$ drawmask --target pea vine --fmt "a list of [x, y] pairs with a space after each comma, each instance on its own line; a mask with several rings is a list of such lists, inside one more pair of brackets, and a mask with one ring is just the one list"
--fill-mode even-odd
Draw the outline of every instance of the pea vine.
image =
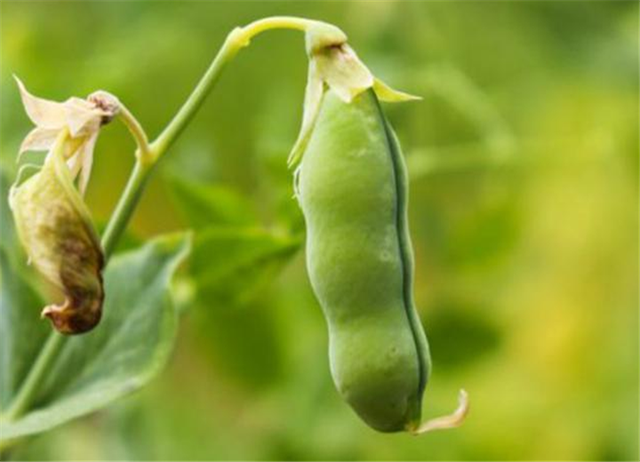
[[[322, 23], [297, 17], [268, 17], [234, 29], [229, 34], [209, 67], [183, 105], [156, 139], [151, 141], [141, 124], [127, 107], [119, 101], [115, 117], [126, 126], [137, 145], [136, 161], [125, 188], [105, 229], [101, 239], [101, 244], [106, 265], [128, 224], [153, 173], [156, 166], [194, 117], [218, 81], [227, 65], [233, 60], [240, 50], [248, 46], [253, 38], [266, 31], [280, 29], [287, 29], [305, 32]], [[55, 365], [65, 344], [71, 338], [52, 330], [36, 359], [7, 409], [3, 414], [0, 421], [5, 425], [17, 420], [33, 408], [35, 398], [47, 375]], [[0, 442], [0, 449], [15, 444], [16, 440], [3, 438]], [[332, 30], [332, 26], [322, 25]]]
[[[183, 259], [190, 246], [189, 236], [176, 236], [151, 242], [135, 253], [111, 258], [129, 223], [156, 167], [195, 116], [227, 66], [253, 38], [266, 31], [284, 29], [304, 32], [310, 63], [302, 127], [289, 159], [290, 167], [298, 167], [317, 119], [326, 90], [330, 89], [344, 101], [350, 101], [369, 89], [382, 101], [403, 101], [416, 98], [392, 89], [373, 76], [346, 43], [346, 35], [334, 26], [314, 20], [285, 16], [264, 18], [231, 31], [212, 62], [183, 105], [157, 137], [151, 141], [142, 125], [127, 107], [114, 96], [105, 92], [96, 92], [85, 101], [71, 99], [63, 104], [93, 117], [58, 131], [54, 140], [49, 132], [54, 116], [59, 107], [29, 95], [22, 83], [18, 81], [29, 116], [39, 125], [25, 140], [20, 151], [41, 145], [47, 136], [53, 144], [46, 161], [55, 166], [66, 160], [73, 175], [79, 175], [79, 189], [82, 194], [89, 178], [92, 150], [100, 124], [117, 119], [125, 125], [137, 145], [134, 167], [99, 242], [100, 256], [90, 253], [95, 232], [79, 218], [74, 226], [82, 229], [83, 249], [72, 249], [70, 257], [86, 261], [89, 255], [93, 264], [83, 275], [72, 274], [86, 285], [88, 280], [99, 304], [104, 296], [101, 272], [105, 269], [105, 286], [107, 291], [120, 280], [137, 279], [125, 296], [138, 301], [143, 310], [157, 310], [156, 304], [164, 307], [163, 316], [159, 317], [152, 333], [158, 336], [156, 351], [149, 351], [136, 367], [144, 369], [144, 374], [116, 386], [106, 376], [86, 365], [79, 375], [79, 385], [86, 388], [86, 394], [77, 399], [64, 386], [63, 377], [75, 368], [73, 357], [81, 350], [93, 349], [106, 357], [113, 354], [107, 327], [87, 340], [63, 334], [81, 333], [92, 328], [100, 320], [101, 312], [96, 312], [91, 325], [78, 327], [76, 318], [67, 318], [68, 305], [48, 307], [43, 312], [62, 333], [52, 330], [37, 351], [32, 352], [33, 363], [12, 374], [16, 391], [0, 398], [3, 410], [0, 419], [0, 450], [15, 446], [25, 437], [41, 432], [97, 409], [140, 386], [159, 370], [167, 355], [167, 342], [175, 333], [175, 314], [166, 303], [166, 288], [176, 267]], [[67, 170], [64, 174], [40, 179], [40, 188], [46, 187], [65, 197], [63, 206], [74, 210], [83, 216], [85, 207], [76, 191], [65, 193]], [[416, 422], [403, 428], [419, 433], [433, 429], [455, 427], [461, 423], [467, 412], [466, 393], [462, 393], [460, 407], [453, 415], [430, 421], [418, 428]], [[112, 330], [140, 328], [128, 324], [123, 308], [107, 307], [103, 320]], [[7, 306], [22, 303], [39, 304], [36, 294], [27, 301], [20, 299], [32, 293], [15, 280], [15, 290], [8, 290]], [[70, 303], [76, 302], [78, 289], [67, 275], [55, 274], [49, 278], [66, 292]], [[58, 265], [60, 258], [50, 248], [65, 244], [65, 239], [44, 243], [28, 242]], [[15, 216], [33, 196], [14, 188], [10, 200]], [[42, 407], [43, 399], [57, 389], [65, 390], [59, 404], [53, 403], [50, 415]], [[31, 239], [28, 222], [19, 233], [23, 241]], [[50, 264], [38, 266], [37, 258], [30, 256], [41, 273], [45, 273]], [[41, 336], [42, 329], [26, 326], [24, 332], [36, 329]], [[73, 150], [75, 159], [66, 158], [69, 150]], [[93, 383], [106, 387], [96, 392]], [[118, 304], [107, 297], [105, 303]], [[139, 274], [130, 274], [136, 268]]]

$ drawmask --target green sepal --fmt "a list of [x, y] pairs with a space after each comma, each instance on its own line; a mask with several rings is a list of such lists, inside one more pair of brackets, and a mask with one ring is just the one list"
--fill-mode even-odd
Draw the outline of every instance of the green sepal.
[[376, 78], [374, 80], [373, 89], [377, 97], [380, 101], [392, 103], [401, 102], [422, 100], [422, 97], [414, 95], [408, 93], [393, 89], [380, 79]]

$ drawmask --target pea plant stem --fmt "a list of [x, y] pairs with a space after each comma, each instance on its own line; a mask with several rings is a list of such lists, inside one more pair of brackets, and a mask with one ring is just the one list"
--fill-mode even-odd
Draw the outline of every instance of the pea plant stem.
[[[267, 17], [243, 27], [234, 29], [228, 36], [212, 63], [186, 101], [156, 140], [149, 144], [147, 136], [142, 127], [132, 114], [122, 105], [118, 116], [128, 129], [137, 143], [136, 162], [125, 188], [103, 234], [102, 245], [106, 264], [128, 224], [141, 197], [149, 177], [158, 161], [171, 146], [193, 118], [218, 80], [227, 64], [233, 60], [239, 50], [249, 45], [251, 39], [262, 32], [273, 29], [290, 29], [304, 31], [314, 22], [300, 17]], [[38, 389], [44, 378], [53, 366], [68, 337], [53, 331], [48, 338], [4, 417], [8, 420], [15, 420], [29, 411], [36, 402]]]
[[52, 330], [21, 388], [7, 411], [5, 418], [8, 420], [13, 420], [17, 418], [27, 411], [32, 403], [39, 386], [42, 379], [48, 372], [64, 343], [66, 337]]
[[128, 108], [120, 102], [120, 108], [118, 116], [119, 118], [127, 128], [137, 144], [136, 158], [145, 163], [151, 163], [151, 155], [149, 143], [147, 135], [145, 131], [139, 122], [128, 109]]
[[304, 31], [314, 22], [307, 19], [283, 16], [265, 18], [254, 22], [246, 26], [234, 29], [227, 37], [223, 45], [207, 70], [191, 94], [170, 123], [151, 145], [154, 160], [161, 156], [173, 143], [186, 127], [203, 103], [206, 97], [218, 80], [227, 64], [232, 61], [240, 50], [249, 45], [251, 39], [262, 32], [273, 29], [290, 29]]
[[108, 261], [116, 246], [122, 234], [126, 228], [141, 197], [149, 177], [153, 169], [154, 164], [145, 164], [139, 160], [134, 167], [124, 191], [104, 232], [102, 238], [102, 245], [105, 261]]

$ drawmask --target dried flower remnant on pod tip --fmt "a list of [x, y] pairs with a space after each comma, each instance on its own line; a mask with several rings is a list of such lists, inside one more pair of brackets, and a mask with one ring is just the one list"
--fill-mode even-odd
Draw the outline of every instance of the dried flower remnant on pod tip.
[[419, 97], [393, 89], [376, 77], [372, 73], [347, 43], [347, 36], [339, 29], [334, 26], [320, 22], [313, 22], [306, 31], [306, 49], [309, 60], [308, 77], [305, 95], [302, 125], [297, 139], [289, 155], [288, 163], [291, 168], [298, 166], [314, 127], [321, 106], [322, 100], [327, 91], [331, 90], [342, 100], [346, 103], [350, 103], [354, 98], [369, 89], [373, 89], [379, 100], [387, 102], [400, 102], [421, 99]]

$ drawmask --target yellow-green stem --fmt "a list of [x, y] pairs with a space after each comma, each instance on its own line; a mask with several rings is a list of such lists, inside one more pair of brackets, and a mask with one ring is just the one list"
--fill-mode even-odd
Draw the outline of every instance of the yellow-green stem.
[[151, 149], [154, 160], [161, 156], [172, 144], [188, 124], [202, 104], [204, 100], [222, 74], [225, 67], [241, 49], [249, 45], [252, 38], [265, 31], [273, 29], [289, 29], [304, 31], [315, 22], [304, 18], [288, 17], [269, 17], [254, 22], [244, 27], [239, 27], [233, 30], [227, 37], [223, 45], [207, 70], [191, 94], [173, 119], [151, 145]]
[[136, 158], [146, 164], [151, 163], [152, 159], [148, 138], [146, 133], [139, 122], [128, 109], [127, 107], [120, 103], [118, 117], [127, 128], [137, 144]]

